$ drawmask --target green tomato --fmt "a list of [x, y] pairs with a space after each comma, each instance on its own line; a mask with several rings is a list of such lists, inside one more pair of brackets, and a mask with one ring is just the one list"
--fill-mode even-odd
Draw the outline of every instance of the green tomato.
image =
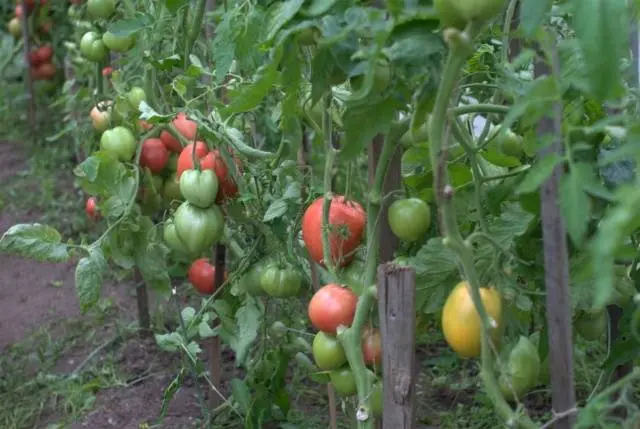
[[163, 230], [163, 234], [164, 240], [167, 246], [172, 250], [177, 253], [184, 254], [189, 254], [188, 250], [186, 246], [178, 236], [173, 218], [169, 218], [164, 225]]
[[146, 101], [146, 92], [140, 87], [132, 87], [130, 91], [128, 92], [126, 96], [129, 103], [134, 110], [137, 111], [139, 110], [139, 107], [142, 101]]
[[102, 39], [105, 46], [109, 49], [116, 52], [125, 52], [129, 50], [133, 46], [134, 42], [134, 36], [118, 36], [108, 31], [103, 34]]
[[100, 149], [106, 151], [113, 153], [120, 161], [130, 161], [134, 156], [136, 149], [136, 139], [133, 133], [128, 128], [121, 126], [117, 126], [104, 132], [101, 137], [100, 142]]
[[579, 314], [574, 323], [574, 327], [578, 335], [588, 341], [596, 341], [601, 339], [606, 334], [608, 326], [608, 318], [605, 311], [595, 312], [588, 312], [584, 311]]
[[242, 277], [239, 284], [240, 290], [242, 290], [253, 296], [260, 296], [264, 294], [264, 291], [261, 286], [261, 277], [264, 271], [267, 267], [268, 262], [265, 260], [259, 261], [252, 265], [252, 266]]
[[163, 183], [162, 191], [162, 195], [165, 201], [169, 203], [175, 200], [183, 201], [184, 199], [181, 193], [179, 184], [176, 180], [176, 173], [172, 172]]
[[335, 370], [340, 368], [347, 363], [347, 358], [344, 349], [336, 337], [330, 335], [320, 331], [315, 335], [312, 346], [312, 352], [316, 365], [322, 370]]
[[287, 297], [296, 296], [300, 290], [302, 285], [302, 275], [292, 267], [284, 266], [284, 268], [274, 264], [266, 267], [260, 278], [260, 285], [264, 292], [273, 297]]
[[460, 15], [466, 22], [473, 21], [483, 22], [491, 19], [497, 15], [502, 9], [505, 6], [506, 0], [448, 0], [452, 8], [458, 11]]
[[439, 16], [442, 28], [453, 27], [462, 30], [466, 26], [466, 21], [459, 10], [455, 5], [456, 2], [451, 0], [434, 0], [434, 6]]
[[171, 153], [169, 160], [166, 166], [165, 167], [166, 171], [175, 173], [177, 170], [177, 163], [179, 155], [176, 153]]
[[418, 144], [423, 143], [428, 144], [429, 137], [428, 124], [424, 123], [414, 132], [412, 137], [411, 129], [405, 132], [400, 139], [400, 143], [405, 147], [411, 147], [414, 143]]
[[318, 29], [314, 27], [310, 27], [305, 29], [298, 33], [297, 40], [300, 46], [310, 46], [316, 44], [316, 39], [320, 37], [321, 35]]
[[[376, 63], [374, 73], [374, 79], [371, 91], [377, 93], [381, 93], [388, 87], [391, 79], [391, 70], [388, 61], [380, 59]], [[350, 79], [351, 88], [355, 91], [359, 91], [365, 83], [365, 74], [357, 76]]]
[[218, 206], [214, 205], [205, 209], [193, 205], [188, 202], [183, 202], [178, 208], [174, 215], [176, 231], [178, 236], [185, 245], [189, 252], [194, 255], [199, 255], [208, 250], [217, 242], [222, 238], [224, 231], [224, 218], [222, 213]]
[[501, 132], [501, 126], [495, 126], [492, 130], [488, 137], [489, 139], [494, 140], [498, 151], [505, 155], [516, 158], [520, 158], [524, 153], [524, 142], [522, 137], [514, 133], [511, 129], [507, 129], [505, 132]]
[[116, 8], [116, 0], [87, 0], [87, 11], [90, 16], [94, 19], [107, 19], [115, 12]]
[[83, 55], [88, 59], [95, 62], [99, 62], [105, 59], [108, 54], [108, 50], [104, 44], [98, 33], [91, 31], [84, 34], [80, 42], [80, 50]]
[[181, 193], [187, 201], [196, 206], [203, 208], [209, 207], [215, 202], [218, 191], [219, 185], [217, 177], [213, 170], [196, 170], [190, 169], [184, 171], [180, 177], [179, 184]]
[[287, 326], [282, 322], [280, 321], [276, 321], [271, 325], [270, 329], [272, 333], [275, 337], [281, 338], [285, 336], [288, 330]]
[[398, 237], [403, 240], [411, 242], [420, 239], [429, 229], [431, 221], [431, 213], [428, 204], [424, 201], [418, 198], [409, 198], [395, 201], [388, 209], [388, 214], [389, 222], [392, 232]]
[[357, 393], [357, 388], [355, 378], [353, 373], [348, 366], [337, 370], [330, 371], [330, 380], [334, 387], [337, 393], [342, 396], [351, 396]]
[[507, 367], [507, 371], [500, 376], [499, 381], [500, 388], [504, 397], [511, 400], [519, 399], [538, 383], [540, 368], [540, 359], [536, 347], [527, 336], [521, 336], [518, 342], [510, 352]]

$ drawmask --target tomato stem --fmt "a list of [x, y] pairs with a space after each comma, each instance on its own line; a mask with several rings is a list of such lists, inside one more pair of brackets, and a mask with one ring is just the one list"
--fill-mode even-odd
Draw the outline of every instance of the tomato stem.
[[323, 261], [326, 268], [333, 274], [335, 274], [333, 256], [331, 253], [330, 232], [330, 209], [333, 196], [332, 187], [332, 173], [334, 164], [338, 154], [338, 150], [334, 148], [332, 132], [332, 122], [330, 112], [332, 101], [332, 92], [330, 91], [324, 95], [324, 106], [322, 120], [322, 129], [327, 151], [324, 169], [324, 197], [322, 211], [322, 237]]
[[505, 420], [523, 428], [530, 429], [537, 427], [529, 418], [514, 412], [501, 393], [493, 368], [489, 330], [491, 325], [479, 292], [480, 282], [475, 268], [472, 248], [464, 243], [457, 222], [454, 198], [454, 190], [450, 184], [446, 167], [447, 159], [447, 146], [449, 137], [448, 104], [470, 51], [468, 43], [480, 29], [478, 23], [471, 22], [463, 34], [456, 38], [452, 37], [447, 61], [442, 75], [443, 79], [439, 86], [433, 111], [429, 121], [429, 133], [431, 145], [430, 157], [433, 168], [434, 184], [443, 239], [447, 246], [456, 252], [470, 287], [471, 297], [481, 319], [481, 361], [482, 365], [481, 376], [486, 390], [496, 409]]
[[457, 116], [472, 113], [490, 113], [507, 114], [511, 107], [507, 106], [492, 104], [471, 104], [469, 105], [459, 106], [450, 108], [449, 110], [452, 114]]

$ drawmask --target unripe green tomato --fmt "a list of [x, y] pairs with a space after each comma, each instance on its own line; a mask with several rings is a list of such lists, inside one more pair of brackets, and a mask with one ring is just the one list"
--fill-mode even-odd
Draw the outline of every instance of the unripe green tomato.
[[431, 213], [428, 204], [424, 201], [418, 198], [409, 198], [395, 201], [389, 208], [388, 213], [389, 222], [392, 232], [399, 238], [406, 241], [415, 241], [419, 239], [429, 230], [431, 219]]
[[298, 38], [297, 36], [298, 43], [302, 46], [310, 46], [316, 44], [316, 39], [320, 37], [320, 33], [318, 29], [314, 27], [310, 27], [305, 29], [298, 33]]
[[265, 293], [261, 286], [261, 277], [264, 271], [270, 262], [267, 260], [262, 260], [254, 263], [242, 277], [239, 283], [239, 289], [244, 291], [253, 296], [263, 296]]
[[133, 36], [118, 36], [108, 31], [102, 35], [102, 40], [106, 47], [111, 50], [117, 52], [125, 52], [129, 50], [133, 45], [135, 40]]
[[146, 101], [146, 93], [143, 88], [139, 87], [132, 87], [130, 91], [126, 95], [128, 101], [132, 108], [137, 112], [142, 101]]
[[284, 337], [287, 333], [287, 329], [288, 330], [286, 326], [283, 322], [279, 321], [275, 321], [271, 326], [270, 329], [271, 333], [276, 337], [280, 338]]
[[183, 202], [176, 211], [174, 215], [176, 230], [179, 237], [191, 254], [195, 255], [199, 255], [208, 250], [223, 237], [224, 230], [224, 217], [222, 212], [218, 206], [214, 205], [207, 208], [200, 208], [187, 202]]
[[374, 416], [381, 416], [383, 411], [383, 386], [381, 381], [376, 381], [373, 385], [372, 391], [370, 399], [371, 403], [371, 409]]
[[196, 170], [190, 169], [184, 171], [179, 180], [180, 191], [186, 200], [195, 205], [202, 208], [206, 208], [212, 205], [216, 199], [219, 187], [218, 178], [213, 170]]
[[174, 222], [173, 218], [169, 218], [165, 223], [163, 229], [163, 237], [166, 245], [172, 250], [177, 253], [182, 254], [189, 254], [188, 250], [186, 246], [178, 236], [176, 231]]
[[[381, 93], [388, 87], [391, 79], [391, 71], [390, 66], [387, 60], [380, 59], [376, 63], [374, 73], [374, 80], [372, 88], [372, 91], [376, 93]], [[365, 75], [354, 76], [350, 81], [353, 91], [359, 91], [365, 82]]]
[[18, 39], [23, 36], [22, 35], [22, 26], [19, 18], [15, 17], [9, 21], [8, 26], [9, 33], [15, 38]]
[[350, 368], [347, 366], [340, 369], [331, 371], [330, 374], [330, 380], [334, 387], [336, 392], [340, 395], [345, 397], [353, 395], [357, 393], [357, 387], [354, 374]]
[[127, 128], [121, 126], [117, 126], [103, 133], [100, 140], [100, 149], [106, 151], [110, 152], [116, 156], [121, 161], [130, 161], [134, 156], [136, 149], [136, 140], [134, 134]]
[[108, 55], [108, 51], [106, 47], [101, 39], [100, 35], [95, 32], [91, 31], [84, 34], [80, 42], [80, 50], [83, 55], [88, 59], [95, 62], [99, 62], [105, 59]]
[[608, 318], [606, 312], [602, 311], [598, 312], [588, 312], [584, 311], [579, 314], [574, 323], [574, 327], [578, 335], [588, 341], [596, 341], [602, 339], [607, 332], [608, 322]]
[[312, 352], [316, 365], [322, 370], [335, 370], [340, 368], [347, 363], [347, 358], [344, 349], [336, 337], [330, 335], [320, 331], [315, 335], [312, 346]]
[[453, 27], [462, 30], [466, 26], [466, 21], [459, 11], [454, 5], [455, 1], [449, 0], [434, 0], [434, 6], [439, 16], [441, 24], [443, 28]]
[[461, 17], [467, 22], [472, 21], [484, 22], [493, 18], [499, 13], [505, 5], [506, 0], [449, 0], [453, 7], [459, 12]]
[[176, 172], [172, 172], [163, 183], [162, 194], [163, 198], [165, 202], [170, 203], [173, 201], [183, 201], [184, 199], [181, 193], [179, 184], [176, 180]]
[[115, 12], [116, 8], [116, 0], [87, 0], [87, 11], [90, 17], [94, 19], [107, 19]]

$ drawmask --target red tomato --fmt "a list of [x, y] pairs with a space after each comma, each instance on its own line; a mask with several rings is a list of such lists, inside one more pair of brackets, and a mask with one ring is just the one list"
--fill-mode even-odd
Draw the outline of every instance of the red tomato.
[[[203, 294], [207, 294], [209, 295], [214, 293], [216, 288], [215, 281], [215, 267], [211, 264], [207, 258], [201, 258], [194, 261], [191, 265], [188, 272], [188, 278], [196, 290]], [[225, 271], [224, 276], [224, 280], [227, 281], [227, 274]]]
[[[187, 118], [185, 113], [182, 112], [177, 114], [176, 118], [171, 123], [176, 127], [177, 131], [187, 139], [187, 140], [194, 141], [197, 133], [197, 124]], [[160, 138], [169, 151], [177, 152], [181, 152], [183, 148], [179, 141], [175, 138], [167, 131], [163, 131], [160, 136]]]
[[16, 17], [21, 18], [23, 15], [23, 10], [22, 5], [16, 5], [15, 10], [15, 15]]
[[[200, 160], [201, 169], [204, 169], [207, 164], [203, 165], [203, 159], [209, 152], [207, 145], [201, 141], [197, 141], [197, 142], [189, 144], [182, 149], [178, 158], [176, 173], [176, 180], [179, 180], [183, 172], [189, 169], [194, 169], [193, 160], [193, 156]], [[194, 143], [195, 145], [195, 155], [194, 152]], [[210, 166], [213, 166], [212, 162]]]
[[163, 144], [160, 139], [154, 138], [149, 138], [144, 141], [142, 147], [140, 157], [140, 165], [143, 167], [147, 167], [154, 173], [158, 173], [162, 171], [168, 162], [170, 156], [169, 152]]
[[147, 131], [154, 127], [153, 126], [153, 125], [149, 123], [145, 120], [139, 120], [138, 123], [140, 127], [141, 128]]
[[39, 66], [32, 68], [32, 75], [35, 80], [50, 80], [54, 77], [56, 73], [56, 69], [55, 65], [49, 62], [48, 62], [37, 65]]
[[378, 366], [381, 362], [382, 356], [382, 345], [380, 331], [376, 329], [369, 328], [364, 330], [363, 335], [362, 350], [364, 358], [365, 364]]
[[[216, 203], [221, 203], [228, 198], [234, 198], [238, 192], [238, 187], [229, 173], [229, 170], [224, 160], [220, 154], [219, 150], [214, 150], [208, 154], [203, 160], [203, 164], [208, 167], [211, 163], [213, 165], [213, 169], [219, 181], [219, 190], [216, 199]], [[239, 159], [234, 157], [234, 161], [238, 169], [242, 167]]]
[[102, 75], [105, 77], [110, 77], [113, 72], [113, 68], [109, 66], [107, 66], [102, 69]]
[[99, 219], [100, 216], [97, 207], [97, 201], [95, 197], [91, 197], [87, 199], [85, 206], [85, 210], [87, 215], [90, 219], [95, 220]]
[[346, 327], [350, 326], [354, 319], [358, 297], [349, 289], [337, 284], [328, 284], [317, 291], [309, 302], [308, 309], [308, 315], [312, 324], [319, 330], [332, 335], [336, 335], [337, 327], [343, 325]]
[[49, 34], [51, 31], [53, 26], [53, 22], [51, 20], [47, 20], [45, 21], [44, 21], [40, 24], [39, 29], [42, 33], [47, 34]]
[[29, 53], [28, 57], [29, 63], [32, 67], [36, 67], [41, 63], [38, 51], [38, 49], [34, 49], [29, 52]]
[[36, 50], [36, 54], [38, 58], [39, 63], [43, 63], [50, 62], [53, 56], [53, 50], [51, 46], [50, 45], [46, 45], [41, 47]]
[[[360, 204], [354, 201], [349, 201], [340, 195], [336, 195], [331, 202], [329, 213], [329, 223], [331, 227], [329, 236], [331, 257], [333, 264], [341, 266], [348, 265], [353, 258], [354, 252], [361, 242], [366, 222], [366, 213]], [[312, 259], [323, 265], [322, 225], [323, 197], [316, 199], [307, 209], [302, 220], [302, 237]], [[347, 231], [341, 231], [345, 226]]]

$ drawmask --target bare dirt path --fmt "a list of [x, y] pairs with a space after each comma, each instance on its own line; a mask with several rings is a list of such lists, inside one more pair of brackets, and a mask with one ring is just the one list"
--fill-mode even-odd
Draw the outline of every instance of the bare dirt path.
[[[47, 264], [0, 254], [0, 355], [12, 345], [19, 343], [40, 327], [82, 317], [74, 289], [75, 263]], [[96, 393], [92, 409], [70, 427], [74, 429], [138, 429], [155, 423], [159, 413], [164, 391], [173, 378], [176, 358], [158, 351], [153, 340], [143, 341], [134, 338], [126, 341], [115, 350], [110, 350], [117, 362], [117, 371], [124, 380], [134, 380], [124, 386], [101, 390]], [[162, 424], [154, 427], [166, 429], [187, 429], [193, 427], [194, 421], [200, 414], [194, 388], [187, 387], [180, 390], [169, 408], [167, 416]], [[0, 141], [0, 183], [6, 187], [19, 180], [19, 173], [27, 168], [26, 158], [18, 145]], [[19, 213], [13, 212], [0, 203], [0, 235], [17, 223], [38, 222], [43, 213], [33, 208]], [[91, 344], [81, 345], [60, 358], [59, 370], [64, 373], [71, 371], [93, 351], [95, 346]], [[106, 294], [114, 297], [119, 308], [131, 308], [135, 305], [125, 286], [119, 287], [107, 287]], [[45, 416], [37, 427], [45, 428], [48, 424], [56, 422], [61, 416], [55, 415]], [[105, 338], [91, 338], [95, 342], [108, 341], [113, 330], [106, 329], [98, 334]], [[99, 361], [106, 358], [99, 356], [94, 360]]]

